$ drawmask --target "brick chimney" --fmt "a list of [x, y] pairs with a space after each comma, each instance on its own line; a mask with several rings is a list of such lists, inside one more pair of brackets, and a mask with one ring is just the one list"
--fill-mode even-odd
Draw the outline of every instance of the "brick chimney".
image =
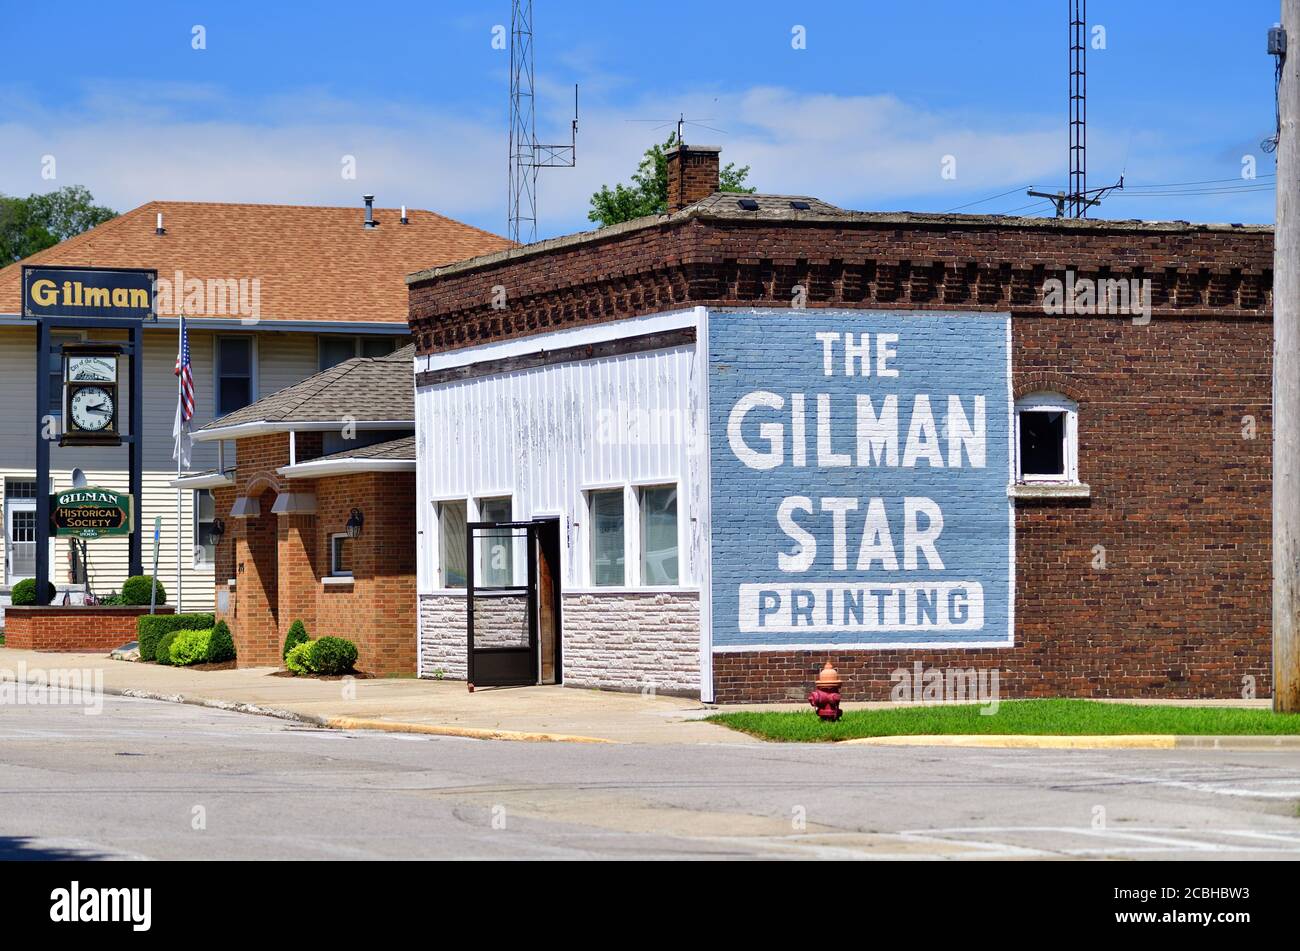
[[678, 211], [717, 192], [720, 186], [720, 146], [681, 145], [666, 151], [668, 180], [668, 209], [670, 213]]

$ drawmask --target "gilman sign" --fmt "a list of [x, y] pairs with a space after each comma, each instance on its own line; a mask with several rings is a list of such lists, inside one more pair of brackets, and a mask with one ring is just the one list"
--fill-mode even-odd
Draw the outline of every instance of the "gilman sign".
[[1013, 466], [1009, 316], [980, 314], [912, 314], [779, 309], [716, 314], [709, 323], [713, 644], [720, 649], [844, 647], [988, 647], [1013, 645], [1014, 509], [1007, 492]]

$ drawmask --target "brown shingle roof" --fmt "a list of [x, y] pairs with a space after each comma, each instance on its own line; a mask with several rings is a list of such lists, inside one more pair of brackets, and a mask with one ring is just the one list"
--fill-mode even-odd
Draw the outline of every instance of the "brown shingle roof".
[[416, 461], [415, 435], [411, 435], [394, 440], [343, 451], [311, 460], [313, 462], [323, 462], [353, 459], [376, 459], [402, 461]]
[[282, 423], [339, 422], [349, 417], [358, 422], [397, 421], [414, 421], [413, 345], [409, 345], [387, 356], [378, 358], [355, 358], [313, 375], [206, 425], [199, 432], [216, 430], [253, 423]]
[[[154, 201], [19, 262], [33, 264], [155, 268], [161, 278], [173, 279], [178, 269], [189, 279], [260, 279], [262, 320], [342, 321], [390, 321], [405, 325], [408, 301], [404, 276], [417, 269], [446, 264], [513, 246], [508, 240], [426, 210], [408, 209], [409, 225], [401, 225], [397, 209], [375, 209], [378, 228], [364, 229], [365, 208]], [[0, 313], [17, 314], [21, 306], [20, 263], [0, 269]], [[165, 235], [155, 235], [156, 214], [163, 212]]]

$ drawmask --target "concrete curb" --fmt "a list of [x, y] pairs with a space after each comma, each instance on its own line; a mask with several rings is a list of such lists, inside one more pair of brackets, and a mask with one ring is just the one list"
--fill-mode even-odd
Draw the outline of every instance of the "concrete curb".
[[[102, 686], [103, 693], [108, 695], [198, 706], [213, 709], [262, 716], [329, 729], [344, 730], [359, 730], [457, 737], [473, 739], [527, 742], [560, 742], [590, 744], [615, 744], [619, 741], [603, 738], [555, 733], [510, 731], [343, 717], [326, 717], [243, 702], [157, 692], [138, 689]], [[0, 681], [17, 681], [10, 671], [0, 671]], [[36, 683], [28, 679], [29, 686]]]
[[842, 741], [836, 745], [913, 746], [1015, 749], [1168, 749], [1187, 748], [1236, 750], [1284, 748], [1300, 750], [1300, 735], [1226, 736], [1140, 735], [988, 735], [902, 735], [860, 738]]

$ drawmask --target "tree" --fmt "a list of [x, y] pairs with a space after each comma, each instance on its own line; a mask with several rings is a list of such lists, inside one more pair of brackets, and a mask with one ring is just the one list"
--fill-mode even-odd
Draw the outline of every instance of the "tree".
[[0, 267], [20, 260], [94, 227], [117, 216], [117, 212], [105, 206], [96, 205], [90, 190], [74, 184], [43, 194], [33, 194], [25, 198], [0, 195]]
[[[648, 215], [665, 214], [668, 209], [668, 177], [666, 152], [677, 144], [677, 136], [674, 131], [663, 145], [655, 145], [647, 149], [637, 171], [632, 174], [632, 185], [616, 184], [612, 190], [606, 185], [592, 195], [589, 219], [604, 227]], [[720, 170], [720, 192], [751, 194], [757, 189], [746, 185], [750, 166], [738, 168], [732, 162]]]

